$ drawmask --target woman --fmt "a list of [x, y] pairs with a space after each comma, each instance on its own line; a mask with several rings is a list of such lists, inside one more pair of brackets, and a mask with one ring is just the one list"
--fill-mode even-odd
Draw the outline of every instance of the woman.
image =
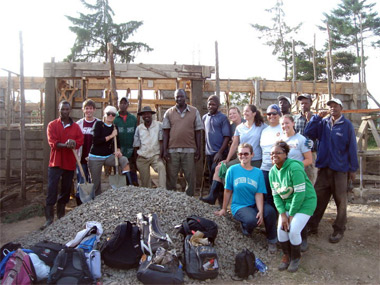
[[119, 160], [119, 164], [122, 168], [122, 172], [127, 178], [131, 185], [132, 180], [130, 174], [129, 169], [128, 159], [122, 155], [119, 147], [118, 146], [116, 153], [114, 147], [114, 137], [117, 137], [117, 146], [119, 144], [117, 127], [113, 124], [117, 111], [115, 107], [111, 106], [107, 106], [104, 110], [104, 122], [100, 121], [97, 122], [94, 129], [93, 143], [90, 150], [89, 157], [89, 168], [94, 186], [95, 190], [95, 196], [101, 195], [101, 174], [103, 165], [111, 166], [115, 166], [115, 155]]
[[302, 241], [301, 232], [316, 209], [317, 197], [314, 189], [304, 170], [304, 166], [302, 162], [288, 158], [290, 150], [289, 145], [283, 141], [279, 141], [272, 147], [270, 155], [274, 165], [270, 171], [269, 176], [270, 183], [272, 190], [275, 205], [279, 213], [279, 219], [278, 223], [277, 234], [283, 253], [283, 257], [278, 269], [282, 271], [287, 269], [290, 272], [296, 272], [299, 266], [301, 254], [301, 245]]
[[242, 122], [246, 122], [245, 121], [241, 116], [241, 113], [238, 107], [234, 106], [230, 108], [228, 113], [228, 117], [230, 121], [231, 130], [231, 134], [234, 134], [237, 126], [241, 124]]
[[274, 208], [264, 202], [264, 195], [266, 191], [263, 174], [259, 168], [252, 166], [251, 162], [254, 155], [253, 147], [247, 143], [242, 143], [238, 149], [238, 155], [240, 163], [232, 166], [227, 170], [226, 179], [226, 184], [224, 192], [223, 208], [219, 211], [215, 212], [216, 215], [221, 216], [225, 215], [227, 210], [228, 205], [232, 195], [231, 210], [233, 217], [241, 223], [241, 228], [244, 235], [250, 235], [255, 228], [264, 222], [266, 230], [268, 242], [268, 249], [270, 253], [276, 252], [276, 244], [277, 240], [276, 233], [276, 213]]
[[[232, 158], [236, 152], [238, 148], [239, 143], [249, 143], [253, 148], [254, 155], [251, 161], [251, 165], [260, 169], [262, 155], [261, 154], [262, 152], [259, 144], [262, 131], [266, 128], [267, 124], [264, 124], [264, 120], [260, 113], [254, 105], [246, 105], [243, 110], [243, 116], [246, 121], [238, 125], [235, 130], [232, 143], [228, 154], [226, 160], [222, 161], [227, 165], [227, 168], [235, 164], [239, 164], [239, 158], [232, 160]], [[215, 170], [215, 172], [211, 186], [209, 195], [205, 198], [201, 198], [202, 201], [210, 204], [214, 204], [220, 193], [220, 204], [222, 204], [223, 183], [219, 175], [220, 165], [218, 165]]]
[[[294, 120], [292, 116], [287, 114], [280, 118], [280, 121], [283, 132], [281, 136], [281, 140], [285, 141], [289, 146], [290, 149], [289, 154], [289, 158], [301, 161], [304, 165], [304, 168], [312, 163], [312, 155], [311, 151], [312, 145], [306, 144], [307, 139], [300, 134], [295, 132], [294, 124], [295, 126]], [[308, 141], [312, 143], [311, 139]]]
[[263, 171], [265, 183], [267, 191], [265, 198], [266, 202], [272, 206], [275, 207], [269, 183], [269, 177], [268, 179], [269, 172], [272, 166], [272, 160], [271, 162], [270, 152], [273, 145], [276, 141], [278, 141], [281, 135], [282, 131], [280, 123], [281, 112], [279, 106], [275, 104], [273, 104], [267, 107], [267, 118], [269, 125], [266, 129], [262, 132], [260, 140], [260, 146], [262, 150], [262, 159], [261, 170]]

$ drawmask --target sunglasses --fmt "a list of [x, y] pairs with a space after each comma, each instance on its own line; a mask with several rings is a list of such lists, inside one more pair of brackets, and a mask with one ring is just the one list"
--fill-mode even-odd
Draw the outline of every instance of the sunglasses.
[[115, 113], [107, 112], [106, 114], [107, 116], [111, 116], [115, 117], [117, 115]]
[[270, 112], [266, 114], [268, 115], [266, 116], [272, 116], [273, 115], [274, 116], [279, 114], [276, 112]]
[[246, 152], [242, 153], [238, 153], [238, 156], [245, 156], [246, 157], [250, 155], [250, 153]]

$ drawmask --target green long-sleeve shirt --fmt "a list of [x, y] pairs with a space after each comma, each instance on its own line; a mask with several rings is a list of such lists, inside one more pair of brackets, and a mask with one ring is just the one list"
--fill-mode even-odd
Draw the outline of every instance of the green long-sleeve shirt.
[[288, 211], [290, 216], [293, 216], [297, 213], [301, 213], [312, 216], [316, 208], [317, 200], [315, 189], [305, 173], [303, 163], [299, 161], [287, 158], [280, 170], [274, 165], [271, 169], [269, 175], [269, 179], [275, 205], [279, 213], [281, 214]]

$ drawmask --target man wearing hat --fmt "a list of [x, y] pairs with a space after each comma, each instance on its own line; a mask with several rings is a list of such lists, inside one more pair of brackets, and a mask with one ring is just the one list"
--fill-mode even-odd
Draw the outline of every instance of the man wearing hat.
[[129, 106], [129, 101], [127, 97], [122, 97], [119, 101], [119, 108], [118, 113], [113, 123], [118, 127], [118, 132], [119, 130], [118, 136], [120, 141], [121, 151], [123, 156], [127, 157], [129, 162], [130, 168], [130, 172], [133, 183], [136, 186], [138, 186], [138, 183], [136, 171], [136, 162], [134, 154], [133, 149], [134, 134], [137, 126], [137, 118], [132, 114], [127, 111]]
[[[309, 233], [317, 233], [319, 225], [332, 194], [337, 208], [337, 216], [333, 224], [334, 231], [329, 238], [330, 243], [337, 243], [342, 239], [346, 228], [347, 216], [347, 185], [348, 179], [355, 180], [355, 173], [358, 169], [357, 146], [355, 132], [352, 123], [342, 115], [343, 104], [339, 99], [335, 98], [327, 102], [330, 111], [321, 111], [316, 115], [311, 118], [305, 129], [305, 135], [313, 139], [318, 139], [319, 143], [317, 153], [316, 166], [319, 170], [315, 185], [315, 189], [317, 194], [317, 207], [313, 215], [308, 224], [309, 229]], [[323, 118], [329, 114], [328, 118]]]
[[283, 95], [281, 95], [277, 97], [278, 101], [278, 104], [280, 108], [282, 115], [289, 114], [291, 114], [291, 100], [290, 98]]
[[150, 168], [151, 166], [158, 175], [160, 188], [166, 188], [166, 172], [165, 165], [161, 158], [162, 154], [162, 142], [163, 138], [162, 123], [152, 119], [152, 115], [157, 113], [148, 106], [146, 106], [137, 114], [142, 117], [144, 123], [139, 125], [136, 129], [134, 137], [133, 147], [137, 150], [137, 156], [136, 163], [140, 174], [141, 186], [151, 188], [151, 181]]

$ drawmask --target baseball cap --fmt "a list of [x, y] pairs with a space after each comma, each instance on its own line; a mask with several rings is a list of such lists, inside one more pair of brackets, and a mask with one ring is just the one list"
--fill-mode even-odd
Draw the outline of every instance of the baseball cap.
[[312, 98], [310, 94], [302, 94], [298, 96], [297, 99], [297, 100], [301, 100], [305, 98], [306, 99], [308, 99], [312, 101]]
[[326, 103], [329, 107], [331, 103], [334, 103], [332, 102], [339, 104], [343, 109], [343, 105], [340, 99], [334, 98], [330, 100]]
[[128, 104], [129, 102], [128, 98], [124, 96], [125, 97], [120, 98], [119, 103], [123, 100], [125, 100]]
[[282, 95], [278, 96], [277, 98], [279, 102], [281, 99], [286, 99], [289, 103], [290, 105], [291, 103], [291, 99], [289, 97]]
[[271, 109], [275, 109], [278, 114], [281, 115], [281, 111], [278, 105], [274, 104], [270, 104], [272, 105], [269, 105], [266, 111], [266, 113], [269, 113]]
[[107, 114], [109, 112], [116, 114], [117, 114], [117, 109], [113, 106], [110, 105], [106, 106], [104, 110], [104, 114]]

